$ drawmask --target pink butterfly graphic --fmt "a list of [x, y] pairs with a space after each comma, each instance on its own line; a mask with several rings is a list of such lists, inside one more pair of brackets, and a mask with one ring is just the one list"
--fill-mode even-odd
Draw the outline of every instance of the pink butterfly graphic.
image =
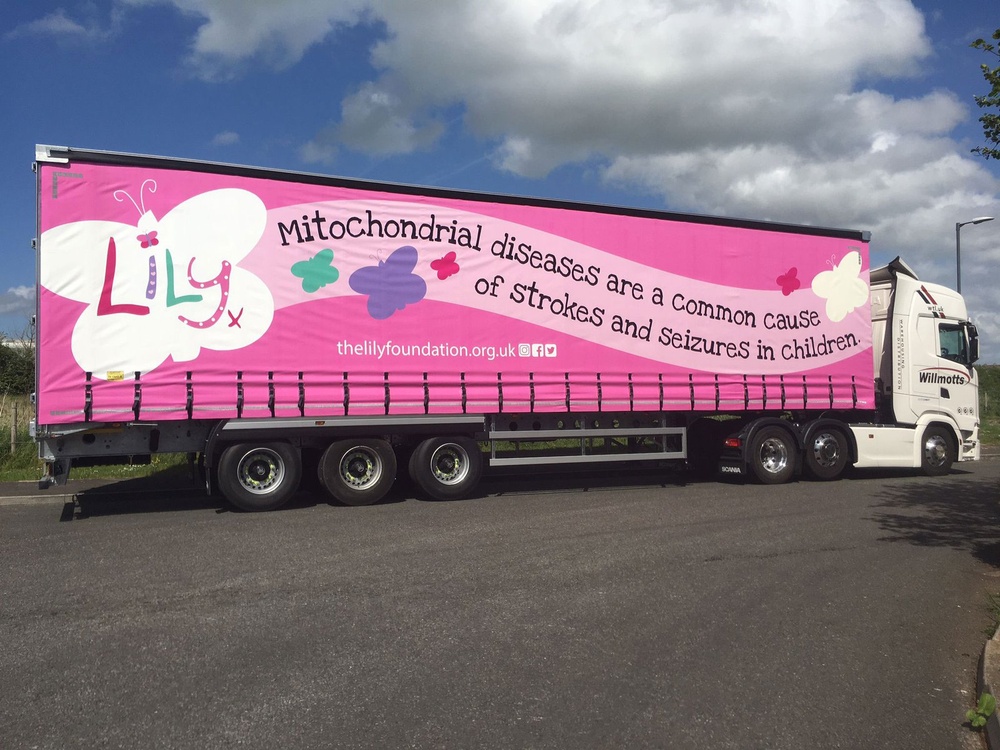
[[786, 273], [778, 276], [776, 282], [781, 288], [784, 296], [789, 296], [792, 292], [796, 290], [801, 286], [801, 282], [797, 277], [797, 267], [791, 267]]
[[456, 258], [456, 253], [451, 251], [441, 258], [430, 262], [431, 268], [437, 271], [437, 275], [440, 280], [445, 280], [450, 276], [456, 274], [460, 269], [459, 265], [455, 262]]
[[139, 234], [136, 239], [140, 242], [142, 248], [145, 249], [159, 244], [157, 237], [158, 232], [154, 230], [147, 233]]

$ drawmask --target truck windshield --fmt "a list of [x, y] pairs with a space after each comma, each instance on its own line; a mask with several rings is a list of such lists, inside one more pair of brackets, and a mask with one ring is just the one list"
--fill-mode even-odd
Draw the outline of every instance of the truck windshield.
[[962, 364], [967, 366], [971, 364], [968, 354], [967, 340], [964, 326], [960, 325], [942, 323], [939, 327], [940, 356], [951, 361]]

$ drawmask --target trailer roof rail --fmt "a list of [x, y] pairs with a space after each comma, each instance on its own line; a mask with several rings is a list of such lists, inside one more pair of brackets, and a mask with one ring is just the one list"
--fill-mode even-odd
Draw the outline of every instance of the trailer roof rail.
[[57, 163], [68, 163], [69, 159], [69, 148], [64, 146], [54, 146], [50, 145], [36, 144], [35, 155], [36, 162]]

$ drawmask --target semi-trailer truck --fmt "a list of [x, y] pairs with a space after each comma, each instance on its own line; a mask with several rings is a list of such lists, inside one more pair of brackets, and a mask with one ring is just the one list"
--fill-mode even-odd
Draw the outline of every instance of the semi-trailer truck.
[[285, 504], [308, 474], [339, 502], [357, 506], [380, 501], [403, 472], [430, 498], [468, 497], [489, 468], [597, 464], [623, 469], [637, 462], [681, 462], [774, 485], [798, 477], [832, 481], [850, 466], [915, 467], [936, 475], [979, 455], [977, 377], [978, 335], [960, 294], [920, 279], [901, 259], [871, 270], [867, 232], [375, 182], [202, 161], [38, 145], [34, 164], [37, 188], [37, 335], [34, 433], [45, 468], [42, 485], [65, 483], [72, 465], [134, 459], [167, 452], [188, 454], [204, 471], [206, 485], [243, 510], [269, 510]]

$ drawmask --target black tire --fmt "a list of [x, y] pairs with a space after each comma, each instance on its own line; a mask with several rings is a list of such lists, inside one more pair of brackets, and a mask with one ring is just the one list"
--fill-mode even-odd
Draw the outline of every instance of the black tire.
[[467, 497], [477, 486], [482, 475], [483, 459], [479, 445], [472, 439], [465, 437], [437, 437], [424, 440], [416, 448], [411, 456], [408, 467], [410, 477], [421, 490], [432, 498], [440, 500], [453, 500]]
[[848, 463], [849, 453], [849, 445], [844, 433], [840, 429], [829, 427], [822, 427], [813, 431], [804, 448], [803, 457], [805, 470], [811, 478], [822, 481], [828, 481], [836, 479], [842, 474]]
[[396, 457], [389, 443], [380, 439], [355, 439], [338, 441], [329, 446], [320, 459], [318, 469], [320, 480], [327, 492], [342, 504], [353, 506], [362, 506], [374, 504], [383, 498], [392, 486], [396, 476], [397, 466]]
[[950, 429], [940, 424], [933, 424], [925, 428], [921, 440], [921, 467], [924, 473], [929, 476], [939, 476], [948, 474], [957, 457], [954, 439]]
[[225, 498], [233, 505], [245, 511], [265, 511], [277, 509], [286, 503], [298, 489], [301, 478], [301, 462], [298, 452], [288, 443], [276, 442], [261, 444], [246, 443], [228, 446], [222, 454], [218, 468], [218, 484]]
[[794, 474], [797, 454], [794, 439], [788, 431], [776, 426], [769, 426], [761, 429], [754, 435], [748, 459], [752, 473], [761, 483], [771, 485], [781, 484], [790, 480]]

